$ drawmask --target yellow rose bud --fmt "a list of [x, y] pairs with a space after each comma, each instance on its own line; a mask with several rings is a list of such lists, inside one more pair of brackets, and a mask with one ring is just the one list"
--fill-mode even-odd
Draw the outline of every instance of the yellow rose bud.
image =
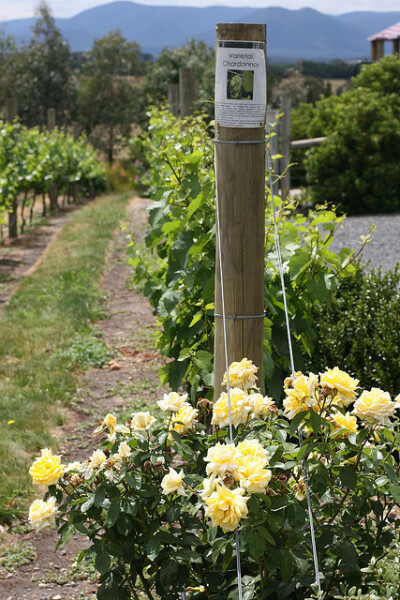
[[176, 492], [180, 495], [186, 496], [185, 491], [183, 487], [183, 483], [184, 473], [182, 469], [179, 473], [170, 466], [169, 473], [165, 475], [161, 483], [161, 486], [164, 494], [167, 495]]
[[128, 458], [130, 455], [131, 457], [131, 450], [129, 446], [126, 442], [121, 442], [118, 449], [118, 454], [123, 458]]

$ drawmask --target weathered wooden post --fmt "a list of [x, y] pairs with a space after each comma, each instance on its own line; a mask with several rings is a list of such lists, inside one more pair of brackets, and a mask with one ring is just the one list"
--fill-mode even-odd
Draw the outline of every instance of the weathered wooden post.
[[[271, 131], [274, 135], [269, 138], [269, 150], [270, 158], [279, 154], [279, 143], [280, 131], [279, 122], [276, 121], [279, 111], [275, 109], [267, 108], [266, 119], [266, 130], [267, 136]], [[272, 190], [274, 195], [277, 195], [279, 191], [279, 179], [277, 178], [280, 172], [279, 169], [279, 159], [276, 158], [271, 161], [273, 183], [272, 184]]]
[[[8, 232], [9, 238], [16, 238], [18, 235], [18, 198], [13, 198], [10, 208], [8, 212]], [[17, 100], [14, 96], [6, 99], [6, 106], [5, 115], [7, 123], [12, 123], [16, 119], [17, 115]]]
[[78, 141], [80, 136], [80, 126], [78, 122], [77, 121], [73, 121], [72, 126], [72, 133], [74, 141]]
[[17, 115], [17, 100], [15, 97], [11, 97], [6, 99], [6, 109], [5, 113], [6, 121], [11, 123], [12, 122], [16, 119]]
[[289, 97], [284, 97], [282, 101], [282, 109], [283, 113], [281, 133], [282, 131], [282, 173], [285, 173], [282, 182], [282, 192], [288, 194], [291, 188], [289, 164], [290, 164], [290, 121], [291, 101]]
[[[49, 190], [50, 206], [50, 210], [55, 210], [58, 206], [58, 192], [57, 187], [55, 183], [51, 183]], [[49, 108], [47, 111], [47, 127], [50, 132], [54, 130], [56, 126], [56, 108]]]
[[176, 117], [178, 117], [179, 111], [179, 84], [169, 83], [168, 88], [167, 98], [168, 106], [169, 111]]
[[179, 109], [180, 117], [183, 118], [194, 113], [196, 106], [196, 81], [195, 70], [190, 67], [181, 67], [179, 70]]
[[[263, 386], [264, 290], [265, 213], [265, 153], [266, 63], [265, 49], [266, 39], [266, 26], [261, 24], [231, 24], [217, 24], [216, 55], [216, 92], [215, 96], [216, 126], [216, 183], [218, 199], [222, 269], [226, 319], [228, 362], [239, 361], [245, 357], [252, 360], [259, 368], [259, 385]], [[222, 391], [221, 384], [226, 367], [224, 347], [224, 335], [219, 252], [217, 247], [215, 286], [215, 345], [214, 392], [216, 399]]]
[[49, 108], [47, 112], [47, 127], [49, 131], [53, 131], [55, 129], [56, 125], [56, 109], [54, 108]]

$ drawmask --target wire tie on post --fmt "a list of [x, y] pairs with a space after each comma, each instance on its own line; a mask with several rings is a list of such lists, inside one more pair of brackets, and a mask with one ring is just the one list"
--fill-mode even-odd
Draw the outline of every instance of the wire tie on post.
[[266, 316], [266, 312], [262, 313], [264, 314], [254, 315], [239, 315], [233, 314], [235, 315], [229, 315], [225, 314], [225, 315], [217, 313], [214, 313], [214, 317], [221, 318], [232, 319], [236, 320], [237, 319], [254, 319], [265, 318]]
[[237, 138], [234, 140], [224, 140], [213, 138], [213, 142], [217, 144], [233, 144], [236, 146], [244, 144], [266, 144], [266, 140], [265, 139], [261, 140], [240, 140]]

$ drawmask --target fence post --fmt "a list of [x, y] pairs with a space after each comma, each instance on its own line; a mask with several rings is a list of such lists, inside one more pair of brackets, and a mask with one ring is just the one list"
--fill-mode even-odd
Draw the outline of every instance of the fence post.
[[72, 126], [72, 134], [74, 141], [78, 141], [79, 140], [80, 132], [80, 126], [78, 122], [77, 121], [73, 121]]
[[172, 116], [178, 117], [179, 111], [179, 84], [169, 83], [168, 86], [168, 91], [167, 98], [169, 111], [174, 115]]
[[[272, 131], [275, 135], [269, 138], [269, 152], [271, 157], [275, 155], [279, 154], [279, 149], [280, 127], [279, 121], [276, 121], [279, 111], [275, 109], [267, 108], [266, 119], [266, 131], [267, 135]], [[275, 158], [272, 162], [272, 168], [273, 172], [272, 175], [274, 183], [272, 185], [272, 190], [274, 195], [278, 195], [279, 189], [279, 179], [276, 177], [280, 174], [279, 163], [279, 159]]]
[[282, 124], [282, 172], [286, 172], [282, 181], [282, 190], [284, 194], [289, 193], [291, 188], [289, 163], [290, 165], [290, 119], [291, 101], [289, 97], [284, 97], [282, 100], [282, 109], [283, 113]]
[[11, 123], [12, 122], [16, 119], [17, 115], [17, 100], [15, 97], [11, 97], [6, 99], [6, 108], [5, 115], [6, 121]]
[[[51, 210], [55, 210], [58, 206], [58, 192], [57, 187], [55, 183], [51, 183], [49, 190], [50, 208]], [[50, 132], [54, 130], [56, 126], [56, 108], [49, 108], [47, 111], [47, 127]]]
[[49, 131], [53, 131], [55, 129], [56, 125], [56, 109], [54, 108], [49, 108], [47, 112], [47, 127]]
[[[216, 123], [216, 184], [218, 197], [222, 268], [226, 318], [228, 362], [239, 361], [243, 358], [251, 359], [259, 369], [259, 386], [263, 388], [264, 284], [265, 223], [265, 114], [266, 92], [265, 59], [266, 25], [258, 24], [217, 24]], [[241, 65], [235, 70], [228, 66], [223, 77], [219, 77], [219, 51], [223, 57], [230, 53], [250, 57], [253, 51], [240, 49], [252, 46], [244, 42], [261, 42], [255, 53], [261, 52], [262, 58], [259, 63], [263, 69], [262, 86], [264, 107], [261, 111], [262, 116], [249, 125], [243, 125], [247, 117], [241, 117], [242, 122], [235, 126], [235, 110], [245, 116], [247, 110], [252, 110], [253, 102], [242, 98], [248, 90]], [[223, 320], [217, 316], [222, 314], [221, 276], [219, 260], [219, 251], [217, 246], [215, 274], [215, 333], [214, 395], [217, 399], [223, 390], [221, 383], [226, 369]], [[233, 102], [230, 83], [232, 76], [243, 83], [238, 99]], [[232, 124], [223, 126], [226, 117], [220, 117], [228, 112], [232, 117]], [[221, 93], [226, 95], [227, 102], [219, 103], [218, 98]], [[251, 71], [248, 81], [256, 78], [255, 71]], [[229, 61], [222, 58], [222, 64]], [[250, 318], [234, 318], [245, 316]]]
[[184, 118], [189, 115], [193, 114], [196, 106], [196, 77], [194, 68], [188, 67], [181, 67], [179, 70], [179, 107], [180, 117]]

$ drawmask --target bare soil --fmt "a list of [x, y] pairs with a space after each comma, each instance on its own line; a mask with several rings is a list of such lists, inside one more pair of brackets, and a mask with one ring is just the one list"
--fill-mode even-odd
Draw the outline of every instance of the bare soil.
[[[162, 365], [162, 358], [152, 346], [150, 333], [154, 328], [154, 319], [150, 305], [140, 294], [128, 287], [131, 269], [126, 263], [126, 232], [119, 230], [116, 234], [110, 250], [102, 287], [108, 298], [105, 308], [107, 318], [97, 324], [103, 333], [105, 342], [116, 351], [114, 359], [102, 369], [91, 369], [82, 375], [78, 401], [66, 411], [66, 421], [55, 433], [55, 438], [59, 440], [58, 451], [62, 456], [63, 462], [86, 459], [93, 450], [95, 441], [91, 436], [92, 431], [107, 412], [117, 413], [137, 405], [142, 408], [148, 403], [160, 397], [162, 391], [157, 375], [158, 368]], [[54, 552], [58, 537], [55, 531], [46, 531], [39, 534], [29, 531], [25, 533], [10, 533], [10, 545], [20, 541], [32, 544], [36, 550], [34, 562], [18, 567], [12, 573], [0, 566], [0, 600], [86, 600], [93, 598], [97, 587], [96, 577], [83, 572], [71, 575], [70, 570], [77, 552], [89, 543], [77, 535], [62, 549]], [[142, 236], [147, 216], [145, 208], [148, 201], [134, 197], [128, 209], [128, 227], [136, 238]], [[25, 264], [37, 264], [46, 248], [45, 244], [40, 255], [36, 245], [32, 250], [32, 257], [25, 245], [23, 259]], [[23, 277], [17, 266], [12, 276], [19, 280]]]

